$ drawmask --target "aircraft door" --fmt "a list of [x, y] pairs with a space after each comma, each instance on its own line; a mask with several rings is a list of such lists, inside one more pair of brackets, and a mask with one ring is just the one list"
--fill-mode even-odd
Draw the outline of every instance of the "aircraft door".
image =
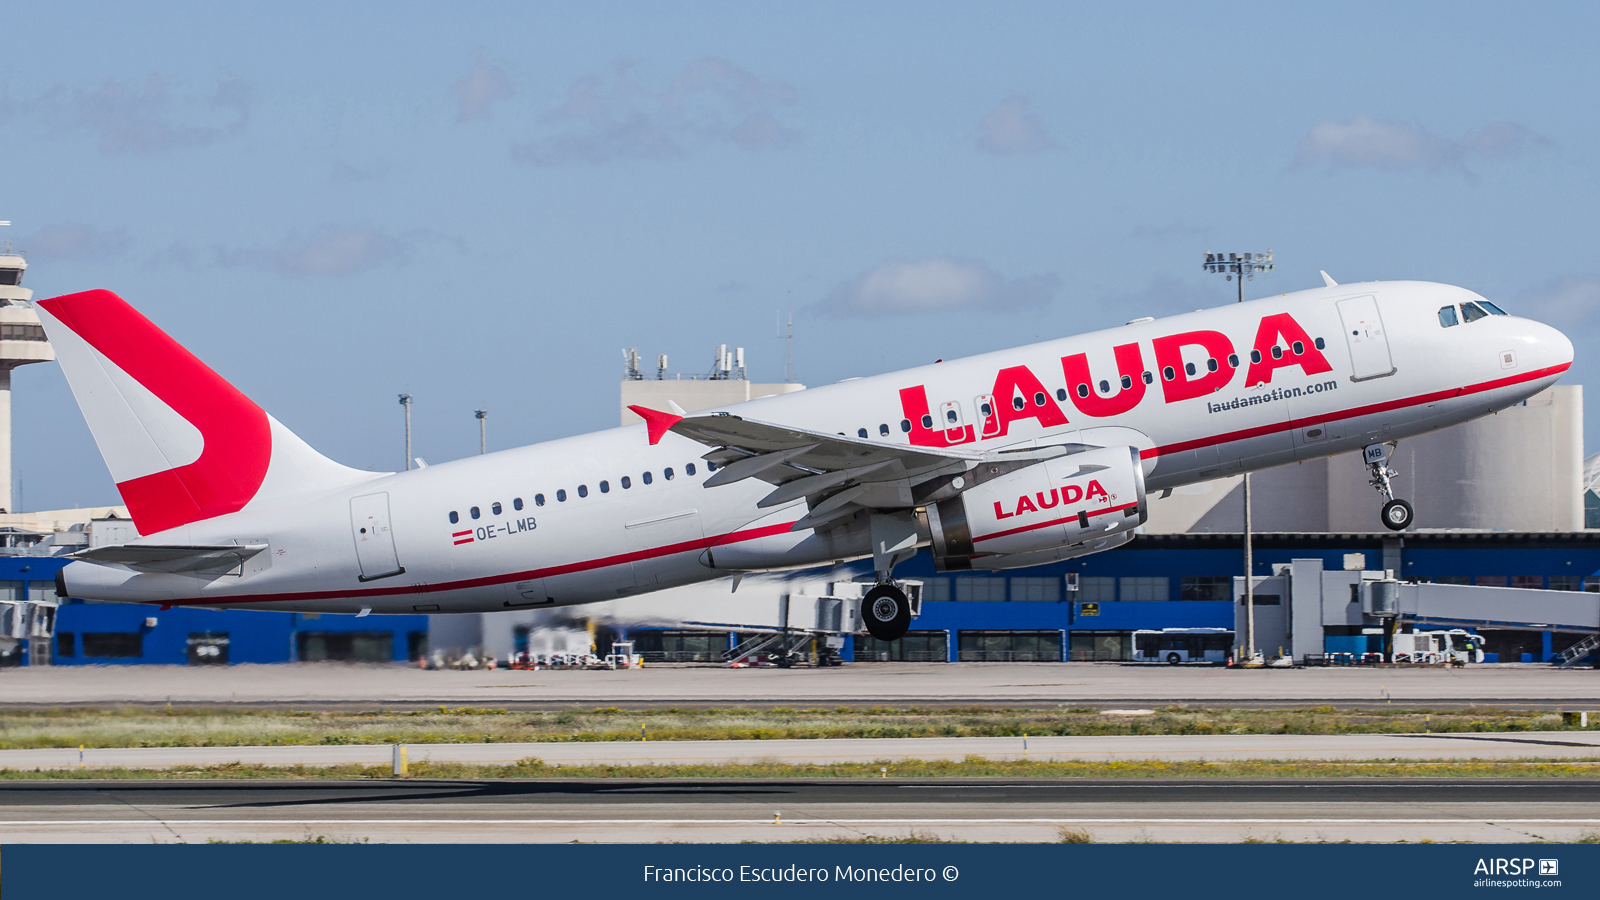
[[1337, 306], [1352, 360], [1352, 381], [1359, 381], [1388, 376], [1395, 372], [1385, 331], [1375, 297], [1365, 296], [1338, 301]]
[[365, 582], [404, 573], [405, 569], [399, 564], [391, 528], [388, 493], [382, 492], [353, 498], [351, 502], [352, 531], [360, 570], [359, 580]]
[[962, 443], [966, 437], [959, 402], [951, 401], [940, 404], [940, 419], [943, 423], [946, 440], [952, 443]]
[[1000, 413], [995, 410], [994, 397], [989, 394], [982, 394], [972, 401], [972, 408], [978, 410], [979, 436], [983, 438], [991, 438], [1000, 434]]

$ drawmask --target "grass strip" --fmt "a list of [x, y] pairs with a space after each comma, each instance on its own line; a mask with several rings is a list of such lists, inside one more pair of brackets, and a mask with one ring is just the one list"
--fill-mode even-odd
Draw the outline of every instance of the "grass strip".
[[585, 710], [527, 711], [469, 707], [422, 710], [317, 711], [211, 709], [67, 708], [0, 712], [0, 749], [273, 746], [309, 745], [702, 740], [775, 740], [779, 739], [1216, 734], [1487, 733], [1575, 730], [1557, 712], [1494, 708], [1442, 709], [1362, 708], [1242, 709], [1169, 706], [1139, 716], [1107, 715], [1090, 708], [1020, 709], [985, 707], [924, 709], [919, 707], [625, 710], [604, 707]]
[[408, 776], [396, 779], [388, 766], [278, 766], [231, 764], [161, 768], [114, 767], [69, 769], [0, 770], [0, 781], [284, 779], [459, 780], [537, 779], [542, 780], [612, 779], [864, 779], [890, 777], [898, 779], [958, 778], [1079, 778], [1083, 779], [1204, 778], [1595, 778], [1600, 758], [1579, 760], [1323, 761], [1275, 760], [1207, 761], [1107, 761], [990, 760], [971, 756], [963, 760], [881, 760], [869, 763], [800, 764], [772, 763], [713, 765], [550, 765], [532, 758], [507, 766], [425, 761], [411, 764]]

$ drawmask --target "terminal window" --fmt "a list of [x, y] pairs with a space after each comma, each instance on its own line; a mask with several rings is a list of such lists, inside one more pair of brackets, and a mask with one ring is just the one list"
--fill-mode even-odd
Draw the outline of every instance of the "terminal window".
[[967, 662], [1061, 662], [1061, 632], [1057, 630], [1025, 631], [974, 631], [962, 630], [959, 635], [959, 660]]
[[923, 578], [923, 588], [922, 597], [924, 601], [951, 601], [951, 595], [949, 583], [950, 579], [941, 577]]
[[1120, 578], [1120, 600], [1125, 601], [1165, 601], [1170, 599], [1170, 578], [1162, 576], [1130, 576]]
[[1570, 575], [1556, 575], [1549, 577], [1549, 589], [1561, 591], [1582, 591], [1583, 576]]
[[1180, 601], [1218, 601], [1231, 602], [1233, 577], [1229, 576], [1191, 576], [1180, 579]]
[[1116, 578], [1107, 576], [1084, 576], [1079, 578], [1079, 588], [1074, 599], [1078, 602], [1113, 602], [1116, 598]]
[[856, 662], [870, 661], [944, 662], [948, 660], [948, 633], [944, 631], [909, 631], [898, 641], [883, 642], [866, 635], [856, 635], [853, 656]]
[[1013, 601], [1041, 601], [1058, 602], [1061, 598], [1060, 579], [1053, 577], [1012, 577], [1011, 582], [1011, 595]]
[[955, 601], [976, 601], [1001, 602], [1006, 600], [1006, 579], [1002, 577], [967, 576], [955, 578]]
[[139, 632], [119, 632], [99, 633], [87, 632], [82, 634], [83, 655], [87, 657], [116, 658], [135, 658], [143, 656], [142, 645], [143, 634]]
[[1510, 580], [1510, 586], [1516, 588], [1542, 590], [1544, 586], [1543, 576], [1512, 576]]
[[1121, 661], [1130, 659], [1133, 643], [1131, 634], [1126, 632], [1104, 632], [1072, 631], [1069, 635], [1069, 659], [1076, 662], [1105, 661]]
[[1475, 580], [1475, 584], [1479, 586], [1493, 586], [1504, 587], [1508, 586], [1508, 580], [1507, 576], [1476, 576]]

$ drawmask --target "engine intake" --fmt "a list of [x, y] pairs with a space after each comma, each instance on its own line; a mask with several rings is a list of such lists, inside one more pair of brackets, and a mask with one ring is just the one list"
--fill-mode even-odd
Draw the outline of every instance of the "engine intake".
[[1110, 546], [1106, 539], [1126, 534], [1144, 522], [1148, 515], [1143, 471], [1137, 447], [1125, 446], [1096, 449], [1057, 457], [974, 486], [957, 496], [926, 507], [937, 571], [951, 571], [977, 568], [1000, 569], [1049, 561], [1046, 557], [1062, 559]]

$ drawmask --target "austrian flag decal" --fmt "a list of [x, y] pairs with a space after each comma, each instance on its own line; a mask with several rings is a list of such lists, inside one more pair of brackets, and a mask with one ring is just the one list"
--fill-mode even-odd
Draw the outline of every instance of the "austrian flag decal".
[[453, 533], [454, 544], [457, 545], [473, 542], [474, 538], [472, 530], [469, 530]]

